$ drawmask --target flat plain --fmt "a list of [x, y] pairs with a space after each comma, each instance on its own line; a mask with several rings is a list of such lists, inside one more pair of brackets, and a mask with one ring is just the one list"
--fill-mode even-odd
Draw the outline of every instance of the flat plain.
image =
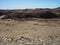
[[34, 20], [22, 20], [24, 21], [20, 20], [22, 21], [18, 20], [0, 20], [0, 45], [60, 45], [60, 19], [38, 19]]

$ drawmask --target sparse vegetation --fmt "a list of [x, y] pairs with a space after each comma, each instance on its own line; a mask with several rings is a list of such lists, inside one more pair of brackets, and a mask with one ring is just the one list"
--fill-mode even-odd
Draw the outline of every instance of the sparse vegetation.
[[60, 45], [60, 8], [57, 8], [53, 9], [32, 9], [18, 10], [0, 10], [0, 17], [4, 15], [6, 15], [4, 17], [0, 18], [0, 45]]

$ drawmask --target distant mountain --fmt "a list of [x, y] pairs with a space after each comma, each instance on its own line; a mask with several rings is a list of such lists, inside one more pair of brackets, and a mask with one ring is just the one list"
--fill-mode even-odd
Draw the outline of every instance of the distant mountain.
[[59, 9], [60, 9], [60, 7], [56, 8]]

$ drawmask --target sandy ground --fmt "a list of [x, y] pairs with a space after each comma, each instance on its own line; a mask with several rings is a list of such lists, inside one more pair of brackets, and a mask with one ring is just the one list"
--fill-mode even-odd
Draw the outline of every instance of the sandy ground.
[[[15, 41], [18, 40], [19, 38], [22, 38], [23, 40], [26, 40], [27, 37], [28, 39], [32, 39], [36, 41], [36, 40], [42, 40], [42, 42], [43, 42], [43, 40], [50, 40], [50, 39], [53, 40], [51, 41], [52, 43], [50, 43], [49, 44], [47, 43], [45, 44], [45, 43], [43, 44], [43, 43], [39, 44], [38, 41], [37, 42], [36, 44], [34, 43], [34, 45], [60, 45], [60, 19], [59, 20], [57, 19], [55, 21], [54, 19], [52, 20], [51, 18], [50, 20], [35, 20], [35, 21], [30, 20], [30, 21], [15, 21], [15, 20], [11, 20], [9, 21], [9, 20], [0, 20], [0, 45], [33, 45], [33, 44], [31, 44], [31, 42], [30, 43], [27, 43], [25, 44], [25, 43], [22, 43], [20, 42], [20, 43], [16, 43], [13, 41], [14, 43], [11, 42], [10, 43], [8, 43], [9, 41], [15, 40]], [[55, 39], [59, 41], [55, 41]], [[2, 40], [4, 41], [2, 42]], [[6, 40], [7, 42], [5, 42]], [[47, 41], [47, 42], [49, 42]], [[52, 43], [54, 43], [52, 44]], [[9, 40], [10, 39], [10, 40]], [[5, 41], [4, 40], [5, 40]], [[8, 40], [8, 41], [7, 41]], [[27, 41], [28, 42], [28, 41]], [[53, 42], [52, 41], [53, 41]], [[55, 44], [56, 43], [56, 44]]]

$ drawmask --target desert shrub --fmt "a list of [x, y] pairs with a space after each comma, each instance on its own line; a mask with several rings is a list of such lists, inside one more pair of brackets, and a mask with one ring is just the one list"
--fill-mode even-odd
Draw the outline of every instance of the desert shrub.
[[60, 18], [60, 13], [58, 17]]
[[0, 12], [0, 16], [4, 15], [4, 12]]
[[58, 16], [52, 12], [47, 11], [46, 13], [43, 12], [40, 16], [40, 18], [48, 18], [46, 19], [51, 18], [56, 18]]

